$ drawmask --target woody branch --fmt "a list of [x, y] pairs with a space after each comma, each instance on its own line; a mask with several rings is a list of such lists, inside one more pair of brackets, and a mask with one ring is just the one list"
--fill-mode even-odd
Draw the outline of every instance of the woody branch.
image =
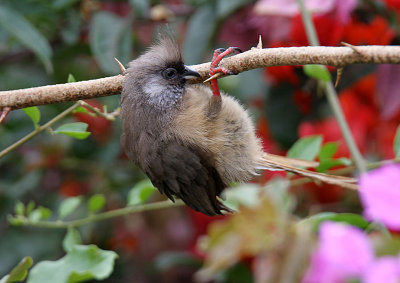
[[[400, 46], [358, 46], [332, 47], [310, 46], [308, 47], [288, 47], [260, 49], [256, 48], [223, 60], [220, 64], [235, 73], [239, 73], [253, 69], [274, 66], [315, 64], [328, 65], [340, 68], [353, 64], [400, 64]], [[93, 80], [71, 83], [53, 85], [24, 89], [0, 92], [0, 110], [8, 108], [15, 109], [38, 105], [50, 104], [69, 101], [74, 101], [118, 94], [122, 91], [123, 74], [118, 76], [109, 77]], [[199, 72], [202, 77], [191, 82], [198, 83], [208, 78], [210, 63], [205, 63], [191, 66]]]

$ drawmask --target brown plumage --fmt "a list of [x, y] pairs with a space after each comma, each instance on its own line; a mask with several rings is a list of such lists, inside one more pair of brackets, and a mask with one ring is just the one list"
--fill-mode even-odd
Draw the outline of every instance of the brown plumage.
[[208, 215], [221, 214], [221, 210], [229, 210], [217, 198], [223, 190], [232, 182], [244, 182], [252, 179], [258, 169], [285, 170], [333, 184], [352, 186], [353, 179], [320, 174], [297, 168], [307, 162], [286, 159], [262, 152], [261, 142], [256, 136], [253, 124], [246, 111], [233, 97], [222, 94], [220, 98], [213, 96], [209, 87], [203, 84], [191, 85], [186, 81], [189, 76], [199, 76], [196, 72], [184, 66], [179, 49], [171, 38], [163, 38], [160, 42], [152, 47], [144, 54], [130, 63], [125, 75], [121, 101], [121, 115], [123, 130], [121, 142], [126, 154], [145, 172], [156, 187], [170, 198], [177, 196], [194, 209]]

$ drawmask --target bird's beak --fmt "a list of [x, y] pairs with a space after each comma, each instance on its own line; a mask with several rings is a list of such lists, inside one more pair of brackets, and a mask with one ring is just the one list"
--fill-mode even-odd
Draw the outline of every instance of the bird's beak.
[[185, 65], [185, 67], [183, 75], [185, 79], [190, 79], [196, 77], [201, 77], [199, 73], [195, 70]]

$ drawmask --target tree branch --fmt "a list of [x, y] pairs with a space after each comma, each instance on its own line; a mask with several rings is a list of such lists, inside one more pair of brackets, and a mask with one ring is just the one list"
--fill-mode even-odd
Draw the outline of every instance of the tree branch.
[[[340, 68], [352, 64], [400, 64], [400, 46], [370, 46], [322, 47], [318, 46], [314, 47], [290, 47], [259, 49], [256, 48], [232, 57], [224, 59], [220, 64], [235, 73], [239, 73], [253, 69], [273, 66], [314, 64], [330, 65]], [[121, 75], [93, 80], [24, 89], [0, 92], [0, 110], [6, 107], [13, 109], [17, 109], [32, 106], [79, 100], [112, 95], [119, 94], [122, 89], [123, 75]], [[199, 72], [202, 78], [190, 82], [197, 83], [204, 81], [208, 76], [210, 63], [202, 64], [191, 66]]]

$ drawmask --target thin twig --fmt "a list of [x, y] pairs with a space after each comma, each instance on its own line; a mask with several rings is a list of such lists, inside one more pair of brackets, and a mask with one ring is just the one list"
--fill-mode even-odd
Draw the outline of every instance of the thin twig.
[[341, 67], [337, 69], [337, 74], [335, 83], [334, 87], [336, 88], [338, 85], [342, 76], [344, 69], [345, 68]]
[[[325, 90], [328, 101], [332, 109], [334, 115], [338, 123], [345, 141], [347, 145], [359, 173], [363, 173], [367, 172], [365, 162], [356, 144], [342, 110], [338, 99], [337, 94], [332, 82], [325, 83]], [[319, 43], [316, 31], [310, 15], [303, 2], [303, 0], [297, 0], [300, 7], [301, 12], [303, 21], [306, 31], [308, 39], [312, 45], [316, 46], [320, 44]], [[359, 56], [360, 51], [357, 47], [357, 52], [353, 52], [358, 55], [358, 57], [362, 58], [365, 56]], [[349, 46], [352, 51], [354, 51], [353, 47]]]
[[[368, 170], [377, 168], [381, 166], [390, 164], [395, 163], [400, 163], [400, 157], [398, 158], [397, 158], [386, 160], [375, 162], [367, 163], [366, 166]], [[328, 174], [341, 176], [345, 175], [348, 175], [354, 172], [356, 168], [353, 166], [344, 167], [344, 168], [329, 170], [325, 172]], [[312, 182], [314, 180], [305, 177], [301, 177], [293, 180], [290, 182], [291, 186], [299, 186], [308, 183]]]
[[120, 107], [117, 108], [117, 109], [110, 113], [100, 111], [98, 108], [92, 106], [84, 101], [80, 100], [79, 102], [81, 105], [82, 106], [90, 110], [96, 114], [97, 115], [106, 119], [110, 121], [115, 121], [115, 118], [120, 115]]
[[1, 113], [0, 118], [0, 124], [4, 121], [8, 114], [10, 113], [11, 109], [10, 107], [4, 107]]
[[1, 158], [5, 155], [13, 150], [26, 142], [41, 132], [42, 132], [49, 128], [54, 124], [62, 119], [73, 111], [81, 105], [80, 102], [76, 102], [76, 103], [61, 113], [45, 124], [36, 128], [36, 129], [27, 135], [11, 145], [0, 152], [0, 158]]
[[119, 67], [121, 71], [121, 75], [122, 73], [123, 75], [126, 70], [124, 66], [118, 59], [114, 57], [114, 59]]
[[[333, 47], [310, 46], [306, 47], [287, 47], [260, 49], [256, 48], [225, 59], [219, 64], [237, 74], [252, 69], [274, 66], [315, 64], [328, 65], [338, 67], [343, 67], [352, 64], [400, 64], [400, 46], [357, 46], [357, 50], [363, 54], [363, 56], [358, 55], [351, 47]], [[9, 107], [16, 109], [32, 106], [79, 100], [118, 94], [122, 91], [123, 75], [119, 75], [95, 80], [85, 81], [17, 90], [9, 91], [0, 91], [0, 108]], [[189, 81], [192, 83], [200, 83], [209, 77], [208, 73], [211, 64], [209, 63], [190, 66], [200, 73], [201, 78]]]
[[157, 202], [134, 206], [128, 206], [123, 208], [112, 210], [102, 213], [97, 214], [93, 214], [81, 219], [66, 221], [56, 220], [58, 221], [31, 221], [25, 217], [15, 217], [11, 216], [11, 221], [17, 220], [19, 226], [31, 226], [44, 228], [63, 229], [80, 226], [99, 221], [106, 220], [112, 218], [140, 212], [148, 211], [180, 206], [182, 206], [185, 204], [180, 200], [176, 200], [174, 203], [169, 200], [163, 201]]

